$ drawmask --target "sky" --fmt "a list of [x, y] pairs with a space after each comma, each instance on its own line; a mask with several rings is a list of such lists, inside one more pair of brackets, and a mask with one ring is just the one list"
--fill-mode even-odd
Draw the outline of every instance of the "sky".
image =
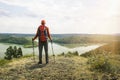
[[46, 26], [48, 26], [50, 31], [50, 33], [58, 34], [75, 33], [94, 34], [113, 34], [120, 33], [120, 26], [119, 28], [120, 22], [120, 0], [0, 0], [0, 33], [36, 33], [36, 31], [38, 27], [40, 24], [41, 20], [46, 20]]

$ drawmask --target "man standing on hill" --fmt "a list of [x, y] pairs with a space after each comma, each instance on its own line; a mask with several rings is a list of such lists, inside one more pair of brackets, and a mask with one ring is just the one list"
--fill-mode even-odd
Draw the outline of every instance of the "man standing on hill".
[[49, 28], [46, 26], [45, 25], [46, 23], [44, 19], [43, 21], [42, 19], [41, 24], [38, 28], [35, 36], [32, 40], [34, 41], [38, 36], [39, 44], [39, 60], [38, 64], [42, 64], [42, 51], [44, 46], [45, 54], [46, 64], [49, 62], [48, 57], [48, 43], [47, 39], [49, 38], [52, 43], [52, 41], [51, 36], [49, 32]]

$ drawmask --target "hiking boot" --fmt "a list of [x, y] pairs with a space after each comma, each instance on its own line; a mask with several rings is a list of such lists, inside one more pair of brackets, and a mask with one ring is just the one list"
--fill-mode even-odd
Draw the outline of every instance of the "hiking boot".
[[38, 62], [38, 64], [42, 64], [42, 62]]

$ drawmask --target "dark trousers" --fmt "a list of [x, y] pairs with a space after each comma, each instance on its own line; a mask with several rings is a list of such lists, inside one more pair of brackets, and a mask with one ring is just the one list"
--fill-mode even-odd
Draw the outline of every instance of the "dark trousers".
[[39, 41], [39, 62], [42, 63], [42, 51], [44, 46], [45, 55], [46, 63], [48, 63], [49, 62], [48, 57], [48, 42], [46, 41], [43, 42]]

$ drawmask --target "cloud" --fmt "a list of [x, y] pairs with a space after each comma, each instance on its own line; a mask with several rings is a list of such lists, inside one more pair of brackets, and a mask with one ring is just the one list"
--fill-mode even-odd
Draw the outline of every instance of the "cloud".
[[26, 16], [31, 17], [37, 17], [37, 15], [27, 9], [25, 8], [27, 7], [24, 7], [16, 5], [7, 4], [2, 2], [0, 2], [0, 6], [1, 4], [0, 9], [0, 16], [4, 16], [13, 17], [19, 16], [20, 18], [21, 16], [28, 17]]
[[5, 10], [0, 8], [0, 16], [8, 16], [9, 15], [9, 11]]
[[[113, 33], [118, 32], [118, 24], [119, 24], [118, 19], [119, 19], [118, 17], [117, 20], [115, 16], [119, 16], [120, 14], [120, 1], [118, 0], [49, 0], [51, 1], [45, 0], [0, 0], [0, 3], [2, 3], [2, 7], [0, 4], [0, 17], [1, 15], [0, 23], [1, 21], [0, 26], [5, 26], [4, 28], [0, 29], [1, 31], [5, 32], [5, 29], [8, 29], [9, 32], [20, 32], [24, 33], [27, 31], [22, 29], [24, 28], [25, 29], [29, 28], [28, 31], [29, 29], [28, 33], [33, 33], [40, 23], [41, 18], [42, 19], [44, 19], [47, 21], [47, 25], [49, 26], [52, 33]], [[15, 29], [17, 30], [9, 30], [9, 26], [10, 28], [12, 25], [13, 29], [15, 25], [16, 26]], [[7, 25], [6, 23], [7, 20]], [[109, 31], [107, 30], [110, 29]], [[7, 16], [8, 15], [10, 16]]]

